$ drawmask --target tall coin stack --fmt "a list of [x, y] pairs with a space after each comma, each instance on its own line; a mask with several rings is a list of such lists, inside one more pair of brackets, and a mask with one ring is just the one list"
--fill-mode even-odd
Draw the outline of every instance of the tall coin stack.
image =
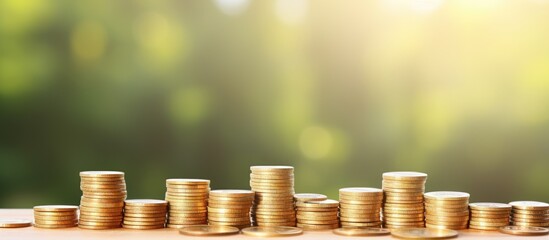
[[61, 205], [46, 205], [42, 206], [36, 206], [33, 208], [34, 214], [34, 226], [40, 228], [63, 228], [76, 227], [78, 222], [78, 217], [77, 212], [78, 208], [77, 206]]
[[123, 216], [124, 201], [127, 195], [126, 186], [123, 172], [111, 171], [86, 171], [80, 172], [81, 182], [81, 189], [83, 193], [80, 205], [80, 216], [79, 227], [87, 229], [108, 229], [121, 227]]
[[469, 199], [470, 195], [468, 193], [447, 191], [440, 191], [436, 192], [424, 193], [425, 201], [425, 211], [426, 227], [436, 229], [450, 229], [455, 230], [466, 229], [468, 225], [469, 215]]
[[501, 227], [509, 225], [509, 220], [511, 209], [511, 205], [507, 204], [499, 203], [469, 203], [470, 213], [470, 217], [469, 228], [473, 229], [482, 230], [497, 230]]
[[517, 201], [509, 203], [512, 207], [512, 211], [511, 218], [512, 225], [520, 226], [541, 227], [549, 227], [549, 204], [544, 202], [530, 201]]
[[294, 193], [294, 168], [290, 166], [251, 166], [250, 182], [251, 188], [255, 193], [255, 198], [252, 210], [252, 224], [255, 226], [296, 226], [296, 217], [293, 197]]
[[383, 190], [376, 188], [372, 188], [357, 187], [353, 188], [343, 188], [339, 190], [340, 214], [341, 227], [381, 227], [380, 213], [383, 199]]
[[167, 179], [166, 182], [167, 191], [165, 197], [168, 202], [168, 227], [173, 228], [178, 228], [189, 225], [199, 225], [207, 223], [207, 202], [210, 189], [210, 180], [200, 179]]
[[400, 228], [424, 227], [424, 212], [423, 195], [427, 178], [427, 174], [418, 172], [387, 172], [382, 175], [383, 179], [382, 186], [385, 196], [382, 215], [384, 227], [393, 229]]
[[317, 201], [313, 201], [297, 202], [297, 226], [305, 230], [325, 230], [334, 229], [339, 227], [338, 211], [339, 207], [339, 202], [335, 200], [327, 199], [328, 200]]
[[250, 213], [254, 198], [255, 195], [253, 191], [247, 190], [214, 190], [210, 192], [208, 203], [208, 225], [225, 226], [231, 226], [240, 228], [251, 227], [251, 222]]
[[157, 229], [165, 227], [167, 210], [167, 201], [162, 200], [146, 199], [137, 199], [133, 200], [125, 200], [124, 214], [123, 227], [133, 229]]

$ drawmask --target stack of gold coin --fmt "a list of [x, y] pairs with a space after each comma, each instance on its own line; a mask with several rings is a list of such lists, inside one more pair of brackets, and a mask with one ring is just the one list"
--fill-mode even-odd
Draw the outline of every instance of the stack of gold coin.
[[512, 207], [512, 211], [511, 218], [512, 225], [518, 226], [537, 227], [549, 227], [549, 204], [544, 202], [532, 201], [516, 201], [509, 203]]
[[296, 202], [297, 210], [297, 226], [305, 230], [326, 230], [338, 228], [339, 226], [338, 212], [339, 208], [339, 202], [335, 200], [327, 199], [328, 200], [315, 201]]
[[251, 168], [250, 182], [251, 188], [255, 193], [255, 197], [252, 212], [252, 222], [254, 226], [296, 226], [296, 218], [293, 195], [295, 194], [294, 189], [294, 168], [290, 166], [252, 166]]
[[509, 225], [509, 218], [511, 210], [511, 205], [507, 204], [499, 203], [489, 203], [473, 203], [469, 204], [470, 212], [470, 217], [469, 228], [473, 229], [482, 230], [497, 230], [501, 227]]
[[435, 192], [424, 193], [425, 201], [425, 212], [426, 226], [427, 228], [442, 229], [447, 229], [458, 230], [467, 228], [469, 217], [469, 206], [468, 208], [470, 194], [469, 193], [448, 191], [439, 191]]
[[140, 229], [156, 229], [165, 227], [168, 202], [163, 200], [145, 199], [137, 199], [133, 200], [125, 200], [123, 228]]
[[254, 192], [249, 190], [214, 190], [210, 192], [208, 203], [208, 221], [209, 225], [222, 226], [231, 226], [241, 228], [250, 227], [251, 225], [250, 211], [253, 204], [254, 196]]
[[207, 224], [207, 202], [210, 189], [210, 180], [200, 179], [167, 179], [166, 182], [167, 191], [165, 197], [168, 202], [168, 227], [173, 228], [178, 228], [191, 225], [200, 225]]
[[423, 195], [427, 178], [427, 174], [418, 172], [387, 172], [382, 175], [383, 179], [382, 186], [385, 196], [382, 215], [384, 227], [393, 229], [402, 228], [424, 227], [424, 212]]
[[78, 217], [77, 212], [78, 208], [77, 206], [63, 205], [45, 205], [41, 206], [36, 206], [33, 208], [34, 212], [34, 226], [40, 228], [61, 228], [76, 227], [78, 224]]
[[123, 216], [124, 201], [127, 195], [126, 186], [123, 172], [109, 171], [87, 171], [80, 172], [81, 182], [81, 189], [83, 193], [80, 206], [80, 216], [79, 227], [87, 229], [108, 229], [121, 227]]
[[376, 188], [354, 187], [352, 188], [343, 188], [339, 190], [340, 212], [340, 219], [342, 227], [381, 227], [380, 212], [383, 199], [383, 190]]

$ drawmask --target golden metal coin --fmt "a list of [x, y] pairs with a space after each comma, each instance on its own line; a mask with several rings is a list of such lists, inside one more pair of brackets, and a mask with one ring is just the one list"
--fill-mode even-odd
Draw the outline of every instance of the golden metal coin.
[[508, 204], [514, 208], [512, 209], [531, 210], [548, 210], [549, 208], [549, 204], [544, 202], [532, 201], [515, 201]]
[[382, 178], [384, 179], [396, 181], [406, 181], [410, 180], [415, 181], [425, 181], [427, 178], [427, 174], [419, 172], [400, 171], [402, 172], [387, 172], [382, 174]]
[[470, 194], [464, 192], [446, 191], [437, 191], [433, 192], [429, 192], [424, 194], [425, 200], [428, 201], [428, 199], [439, 200], [449, 200], [449, 201], [453, 200], [457, 200], [468, 199], [470, 196]]
[[78, 206], [68, 205], [40, 205], [42, 206], [37, 206], [33, 207], [33, 210], [36, 212], [73, 212], [77, 210], [78, 210]]
[[39, 228], [51, 229], [64, 228], [69, 228], [78, 226], [78, 224], [59, 225], [55, 224], [56, 225], [48, 225], [36, 224], [36, 223], [32, 226]]
[[333, 230], [333, 233], [338, 235], [345, 236], [374, 236], [387, 235], [391, 233], [392, 232], [388, 229], [384, 228], [348, 228], [342, 227], [344, 228], [338, 228]]
[[81, 177], [122, 177], [124, 176], [124, 172], [116, 171], [84, 171], [80, 172], [80, 174]]
[[292, 236], [299, 235], [303, 233], [303, 230], [299, 228], [295, 227], [276, 226], [270, 227], [264, 227], [258, 226], [260, 227], [251, 227], [242, 229], [242, 233], [245, 235], [259, 237], [271, 237], [288, 236]]
[[510, 211], [512, 207], [511, 205], [507, 204], [500, 203], [484, 202], [478, 202], [476, 203], [470, 203], [469, 206], [471, 210], [487, 211], [491, 212], [492, 211]]
[[32, 226], [32, 222], [30, 220], [18, 219], [0, 219], [0, 228], [19, 228]]
[[498, 228], [501, 233], [523, 236], [528, 236], [545, 235], [549, 234], [549, 229], [541, 227], [537, 227], [519, 226], [506, 226]]
[[454, 230], [442, 229], [415, 228], [409, 228], [407, 229], [395, 229], [391, 231], [391, 235], [398, 238], [409, 239], [443, 239], [456, 237], [458, 236], [458, 232]]
[[229, 226], [221, 226], [203, 225], [200, 225], [196, 226], [191, 226], [183, 227], [179, 229], [180, 234], [195, 236], [214, 236], [227, 235], [238, 234], [240, 230], [238, 228]]
[[307, 231], [315, 231], [330, 230], [335, 229], [339, 227], [339, 224], [325, 224], [319, 225], [315, 224], [311, 224], [297, 223], [297, 227]]
[[210, 184], [210, 180], [202, 179], [167, 179], [166, 182], [167, 184], [174, 185], [208, 185]]

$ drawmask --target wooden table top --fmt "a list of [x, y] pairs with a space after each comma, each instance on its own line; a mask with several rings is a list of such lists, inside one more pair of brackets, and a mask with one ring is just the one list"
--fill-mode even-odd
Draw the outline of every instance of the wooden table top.
[[[24, 228], [0, 228], [0, 240], [15, 240], [22, 239], [43, 240], [84, 239], [130, 239], [134, 240], [145, 239], [161, 239], [165, 240], [174, 239], [211, 239], [215, 237], [195, 237], [182, 235], [175, 229], [170, 228], [154, 230], [133, 230], [121, 228], [110, 230], [87, 230], [76, 227], [72, 228], [58, 229], [43, 229], [31, 227]], [[549, 240], [549, 235], [523, 237], [509, 235], [488, 231], [464, 230], [459, 232], [458, 239], [542, 239]], [[394, 239], [390, 235], [386, 236], [366, 237], [346, 237], [335, 235], [330, 231], [306, 231], [303, 235], [291, 237], [293, 239], [312, 239], [316, 240], [329, 239], [362, 239], [366, 238], [371, 239]], [[15, 218], [33, 220], [33, 213], [32, 209], [0, 209], [0, 218]], [[256, 237], [251, 237], [240, 234], [228, 236], [216, 237], [214, 238], [233, 239], [253, 239]]]

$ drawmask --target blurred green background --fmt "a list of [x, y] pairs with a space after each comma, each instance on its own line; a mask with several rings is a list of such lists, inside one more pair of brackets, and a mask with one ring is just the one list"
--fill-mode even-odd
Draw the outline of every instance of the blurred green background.
[[271, 1], [229, 0], [156, 1], [152, 0], [0, 0], [0, 207], [30, 207], [37, 204], [78, 204], [80, 195], [78, 172], [84, 170], [120, 170], [125, 172], [130, 198], [163, 198], [166, 177], [212, 179], [212, 188], [249, 188], [249, 165], [280, 164], [295, 166], [296, 192], [322, 192], [336, 199], [338, 188], [356, 186], [381, 187], [381, 174], [386, 171], [414, 170], [428, 173], [427, 190], [456, 190], [472, 193], [471, 201], [549, 200], [549, 0], [398, 0], [376, 1], [281, 0]]

